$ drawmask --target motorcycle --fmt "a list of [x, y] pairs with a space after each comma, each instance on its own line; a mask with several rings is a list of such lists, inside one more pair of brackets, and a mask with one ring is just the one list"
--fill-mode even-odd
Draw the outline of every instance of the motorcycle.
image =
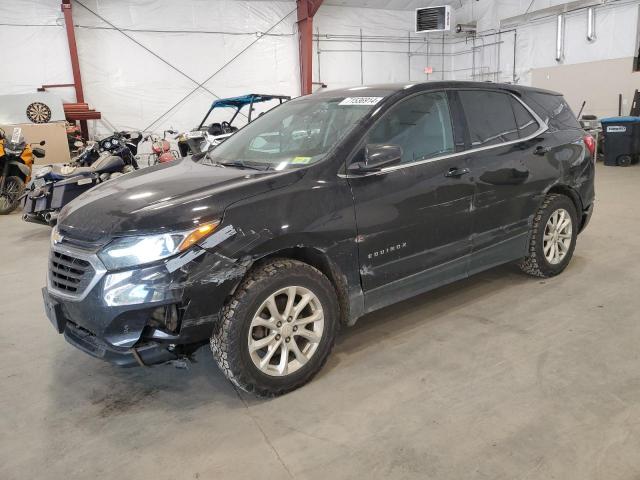
[[[10, 213], [17, 208], [21, 196], [25, 188], [25, 184], [30, 181], [34, 156], [42, 159], [45, 155], [45, 151], [37, 147], [32, 148], [31, 144], [27, 144], [24, 140], [21, 128], [14, 128], [11, 139], [7, 139], [4, 130], [0, 128], [0, 169], [1, 173], [0, 182], [0, 214], [5, 215]], [[41, 141], [39, 145], [44, 146], [46, 141]]]
[[167, 134], [175, 135], [177, 132], [173, 130], [166, 130], [163, 132], [163, 136], [161, 139], [158, 135], [152, 134], [147, 135], [144, 139], [146, 141], [151, 141], [152, 154], [149, 158], [149, 165], [151, 166], [160, 163], [166, 163], [174, 160], [178, 158], [178, 154], [172, 150], [170, 143], [166, 138]]
[[125, 164], [125, 173], [139, 168], [137, 157], [138, 145], [142, 140], [142, 135], [138, 132], [117, 132], [112, 135], [104, 138], [98, 141], [88, 142], [85, 148], [66, 166], [65, 165], [57, 166], [60, 168], [78, 167], [90, 167], [103, 153], [107, 152], [113, 155], [121, 157]]
[[26, 192], [23, 196], [23, 220], [30, 222], [51, 226], [55, 225], [60, 210], [68, 203], [81, 194], [99, 184], [133, 171], [139, 168], [136, 157], [138, 145], [142, 138], [140, 133], [118, 132], [97, 142], [90, 142], [87, 146], [73, 162], [67, 165], [51, 165], [44, 167], [37, 172], [34, 179], [26, 188]]

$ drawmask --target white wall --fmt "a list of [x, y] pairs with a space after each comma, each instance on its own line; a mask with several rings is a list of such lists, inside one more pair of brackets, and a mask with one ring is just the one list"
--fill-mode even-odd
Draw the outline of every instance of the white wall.
[[[257, 92], [299, 95], [299, 69], [295, 1], [192, 0], [81, 0], [85, 5], [175, 66], [183, 75], [162, 62], [74, 1], [74, 19], [86, 100], [116, 128], [143, 129], [191, 92], [196, 85], [185, 74], [200, 83], [239, 55], [204, 85], [219, 97]], [[315, 16], [314, 27], [320, 31], [320, 63], [314, 41], [314, 82], [319, 78], [331, 88], [377, 83], [453, 79], [513, 81], [513, 32], [477, 38], [475, 54], [466, 53], [473, 45], [460, 36], [448, 35], [443, 48], [441, 34], [421, 35], [413, 34], [414, 11], [384, 10], [323, 5]], [[43, 84], [72, 82], [66, 37], [59, 0], [24, 0], [17, 2], [0, 2], [0, 43], [12, 63], [0, 76], [0, 94], [32, 92]], [[593, 43], [586, 42], [586, 13], [568, 15], [564, 64], [628, 57], [635, 55], [639, 1], [626, 5], [618, 3], [597, 8], [597, 40]], [[517, 27], [516, 82], [530, 84], [533, 69], [555, 66], [555, 23], [553, 18]], [[465, 1], [454, 12], [454, 22], [477, 21], [479, 30], [489, 32], [498, 28], [500, 19], [524, 13], [531, 0]], [[170, 127], [183, 131], [195, 126], [215, 97], [201, 88], [150, 127], [157, 132]], [[535, 0], [530, 10], [545, 8], [558, 0]], [[52, 91], [69, 101], [74, 101], [72, 88]], [[272, 31], [241, 53], [248, 46], [277, 23]], [[360, 29], [364, 37], [361, 75]], [[427, 65], [435, 70], [430, 76], [423, 72]], [[413, 40], [410, 47], [405, 40], [409, 34]], [[106, 123], [100, 125], [103, 132], [109, 129]], [[474, 62], [476, 76], [471, 76]]]
[[[591, 43], [586, 40], [586, 10], [568, 14], [566, 19], [565, 58], [561, 63], [567, 65], [604, 60], [633, 57], [635, 53], [638, 31], [638, 6], [640, 2], [635, 1], [630, 3], [620, 2], [596, 8], [596, 24], [597, 40]], [[545, 19], [517, 26], [516, 65], [516, 79], [519, 83], [531, 84], [531, 70], [559, 65], [555, 58], [556, 30], [555, 17]], [[499, 29], [500, 19], [523, 14], [531, 2], [527, 0], [497, 0], [493, 2], [468, 2], [456, 11], [456, 22], [477, 21], [479, 31], [491, 32]], [[513, 68], [513, 33], [506, 33], [501, 36], [502, 43], [499, 65], [496, 52], [486, 48], [484, 62], [493, 70], [501, 70], [500, 81], [511, 81]], [[535, 0], [530, 9], [532, 11], [563, 3], [559, 1]], [[455, 68], [471, 65], [469, 56], [454, 59]], [[487, 41], [498, 37], [490, 36]]]
[[[314, 19], [314, 33], [320, 32], [320, 58], [318, 63], [318, 44], [314, 41], [314, 81], [318, 81], [318, 67], [320, 67], [320, 80], [330, 88], [338, 88], [368, 84], [434, 80], [443, 79], [443, 68], [447, 73], [451, 66], [450, 56], [441, 57], [443, 49], [440, 34], [416, 35], [413, 30], [415, 19], [415, 10], [386, 10], [322, 5]], [[426, 66], [434, 67], [434, 73], [428, 76], [423, 72]], [[361, 30], [363, 37], [362, 48], [359, 37]], [[360, 53], [361, 47], [363, 52], [362, 59], [362, 69]], [[448, 51], [447, 43], [444, 48], [445, 55]]]
[[[173, 69], [74, 1], [74, 20], [86, 101], [101, 112], [106, 120], [118, 129], [143, 129], [191, 92], [197, 85], [222, 68], [205, 86], [217, 96], [224, 97], [252, 93], [299, 95], [298, 41], [296, 26], [295, 2], [252, 2], [233, 0], [81, 0], [86, 6], [120, 29], [137, 30], [171, 30], [177, 33], [157, 31], [125, 31], [133, 38], [182, 71], [184, 75]], [[0, 2], [0, 23], [25, 24], [45, 24], [50, 26], [0, 26], [0, 44], [8, 46], [13, 68], [4, 70], [0, 78], [0, 93], [30, 93], [43, 84], [69, 83], [73, 81], [59, 0], [31, 0], [27, 2]], [[215, 96], [200, 88], [178, 107], [153, 125], [152, 130], [160, 131], [171, 126], [180, 130], [192, 129], [202, 117]], [[73, 89], [51, 90], [68, 101], [75, 101]], [[283, 18], [280, 23], [227, 66], [222, 67]], [[102, 132], [110, 128], [105, 124], [100, 124]]]
[[[105, 22], [74, 1], [74, 20], [86, 102], [103, 113], [105, 122], [96, 122], [101, 133], [116, 129], [143, 129], [193, 90], [195, 84], [186, 75], [200, 83], [236, 56], [240, 55], [204, 85], [219, 97], [258, 92], [296, 96], [300, 94], [296, 1], [187, 0], [80, 0], [83, 4], [104, 18]], [[361, 28], [365, 38], [362, 57], [364, 83], [404, 82], [446, 78], [451, 67], [451, 58], [442, 54], [441, 35], [417, 36], [413, 33], [414, 11], [384, 10], [323, 5], [316, 15], [313, 25], [324, 35], [334, 36], [321, 42], [320, 79], [331, 88], [361, 85], [360, 41], [349, 38], [336, 42], [335, 35], [359, 36]], [[14, 66], [0, 74], [0, 93], [30, 93], [43, 84], [69, 83], [73, 81], [64, 24], [59, 0], [22, 0], [18, 6], [13, 2], [0, 2], [0, 22], [17, 25], [0, 27], [0, 44], [8, 46]], [[150, 127], [158, 132], [170, 127], [183, 131], [196, 125], [214, 98], [210, 92], [200, 89]], [[183, 72], [179, 73], [113, 28], [110, 22]], [[66, 101], [74, 101], [74, 89], [52, 89]], [[279, 25], [243, 53], [239, 53], [257, 39], [258, 32], [265, 32], [283, 18]], [[317, 44], [314, 42], [314, 80], [318, 80]], [[434, 67], [433, 75], [424, 75], [425, 65]], [[409, 48], [406, 39], [410, 32], [413, 42]], [[328, 50], [355, 50], [351, 52], [332, 52]], [[368, 37], [384, 37], [376, 42]]]
[[[61, 17], [60, 1], [33, 0], [28, 2], [0, 2], [0, 43], [4, 60], [4, 66], [0, 79], [0, 94], [32, 93], [43, 84], [53, 84], [72, 83], [71, 69], [66, 34], [63, 26], [59, 21]], [[64, 89], [55, 91], [67, 100], [73, 100], [73, 90]]]

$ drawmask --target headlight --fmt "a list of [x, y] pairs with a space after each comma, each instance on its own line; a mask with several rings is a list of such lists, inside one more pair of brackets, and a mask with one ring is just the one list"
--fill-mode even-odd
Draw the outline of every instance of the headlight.
[[46, 166], [41, 168], [36, 172], [35, 177], [36, 178], [41, 178], [45, 176], [51, 172], [52, 171], [52, 167], [48, 166]]
[[216, 221], [203, 224], [192, 230], [181, 232], [153, 235], [129, 237], [125, 237], [117, 239], [108, 244], [98, 255], [108, 270], [113, 270], [150, 263], [169, 257], [184, 251], [213, 233], [220, 222]]
[[52, 228], [50, 239], [51, 248], [52, 247], [62, 241], [63, 237], [59, 232], [58, 226], [56, 224], [56, 226]]

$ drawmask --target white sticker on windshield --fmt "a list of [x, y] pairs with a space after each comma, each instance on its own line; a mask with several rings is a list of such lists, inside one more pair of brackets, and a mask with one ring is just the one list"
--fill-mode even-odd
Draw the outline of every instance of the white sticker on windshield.
[[348, 97], [339, 103], [339, 105], [359, 105], [372, 106], [378, 104], [384, 97]]

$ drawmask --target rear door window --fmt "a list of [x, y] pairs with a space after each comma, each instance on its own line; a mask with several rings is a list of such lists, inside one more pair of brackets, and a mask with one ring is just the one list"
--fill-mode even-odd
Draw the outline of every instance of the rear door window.
[[516, 123], [519, 133], [520, 138], [525, 138], [530, 136], [537, 132], [540, 128], [540, 126], [530, 112], [523, 106], [521, 102], [511, 96], [512, 105]]
[[479, 90], [462, 90], [458, 92], [467, 121], [469, 133], [471, 148], [479, 148], [503, 143], [520, 139], [513, 110], [511, 104], [511, 97], [505, 93]]
[[387, 113], [372, 129], [367, 136], [366, 143], [372, 144], [399, 145], [402, 149], [402, 163], [408, 163], [436, 157], [454, 152], [454, 147], [452, 127], [447, 97], [445, 92], [431, 92], [417, 95], [401, 102]]

